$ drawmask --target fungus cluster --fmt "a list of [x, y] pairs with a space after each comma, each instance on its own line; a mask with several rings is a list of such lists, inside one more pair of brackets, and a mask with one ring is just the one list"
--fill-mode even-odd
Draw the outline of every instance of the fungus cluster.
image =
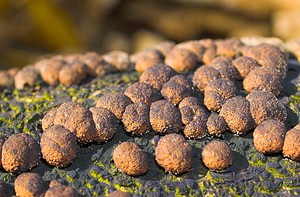
[[[253, 142], [256, 149], [260, 152], [267, 154], [282, 152], [284, 156], [300, 162], [300, 125], [286, 132], [284, 123], [287, 118], [287, 112], [285, 107], [277, 98], [282, 88], [282, 82], [286, 75], [287, 65], [285, 54], [277, 47], [269, 44], [259, 44], [255, 46], [246, 46], [238, 39], [208, 40], [192, 41], [176, 44], [167, 42], [150, 49], [144, 50], [130, 56], [126, 53], [119, 51], [115, 51], [102, 55], [95, 53], [90, 53], [65, 56], [56, 56], [38, 61], [32, 66], [25, 67], [17, 72], [1, 72], [0, 75], [6, 80], [5, 84], [12, 84], [13, 77], [16, 88], [22, 88], [26, 85], [34, 85], [39, 78], [50, 85], [62, 84], [67, 86], [78, 85], [89, 76], [100, 76], [117, 70], [122, 71], [128, 70], [134, 67], [141, 74], [138, 82], [133, 83], [123, 92], [110, 93], [102, 96], [97, 100], [95, 106], [88, 109], [75, 102], [66, 102], [47, 112], [42, 120], [42, 132], [40, 144], [27, 134], [13, 134], [6, 141], [0, 137], [0, 164], [8, 172], [17, 173], [26, 172], [40, 163], [40, 154], [48, 164], [58, 167], [65, 167], [70, 165], [77, 156], [77, 142], [84, 144], [95, 142], [102, 144], [112, 139], [120, 125], [132, 136], [142, 136], [149, 132], [153, 132], [161, 136], [159, 140], [155, 145], [155, 160], [165, 171], [177, 175], [190, 171], [193, 161], [193, 154], [192, 147], [187, 139], [200, 139], [208, 135], [219, 136], [227, 130], [237, 135], [244, 135], [254, 130], [253, 135]], [[148, 172], [148, 155], [134, 142], [125, 141], [116, 146], [112, 154], [112, 159], [117, 168], [123, 173], [133, 176], [141, 176]], [[54, 196], [60, 194], [68, 196], [76, 196], [80, 195], [72, 188], [53, 182], [48, 189], [40, 176], [33, 173], [23, 173], [16, 178], [15, 189], [17, 196], [35, 195]], [[225, 141], [213, 140], [204, 146], [201, 154], [203, 164], [211, 170], [219, 171], [228, 168], [233, 163], [233, 155], [229, 146]], [[242, 96], [237, 82], [240, 81], [248, 96]], [[39, 188], [31, 188], [30, 182], [36, 184]], [[179, 74], [190, 71], [194, 72], [190, 75]], [[204, 95], [203, 102], [199, 95]]]

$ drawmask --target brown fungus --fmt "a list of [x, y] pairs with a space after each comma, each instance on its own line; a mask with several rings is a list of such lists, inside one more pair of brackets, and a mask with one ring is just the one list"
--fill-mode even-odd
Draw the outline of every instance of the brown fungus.
[[43, 158], [47, 161], [47, 163], [53, 166], [61, 167], [65, 167], [69, 165], [73, 162], [76, 157], [77, 152], [76, 141], [76, 136], [68, 130], [61, 126], [55, 125], [51, 127], [50, 127], [43, 132], [41, 139], [40, 145]]
[[150, 85], [154, 88], [158, 90], [161, 90], [162, 86], [172, 77], [177, 73], [169, 66], [165, 64], [157, 64], [149, 68], [144, 72], [142, 74], [140, 77], [140, 82], [145, 83]]
[[163, 56], [161, 52], [159, 50], [155, 49], [146, 49], [142, 51], [141, 51], [136, 54], [133, 55], [133, 58], [132, 58], [135, 63], [135, 70], [140, 73], [142, 73], [146, 70], [154, 65], [161, 63], [163, 63]]
[[237, 95], [237, 89], [235, 85], [232, 81], [224, 79], [218, 79], [210, 82], [206, 87], [204, 91], [204, 104], [209, 110], [214, 111], [219, 111], [224, 103], [229, 99]]
[[166, 54], [165, 61], [166, 64], [172, 67], [175, 71], [179, 72], [183, 72], [193, 70], [199, 62], [197, 56], [192, 52], [188, 50], [184, 49], [180, 49], [175, 47], [176, 48], [174, 48]]
[[122, 117], [122, 121], [124, 125], [125, 130], [130, 133], [134, 135], [142, 135], [151, 130], [151, 126], [149, 118], [149, 114], [150, 108], [148, 105], [141, 103], [135, 103], [127, 106], [124, 113]]
[[146, 155], [135, 143], [131, 142], [123, 142], [116, 147], [113, 152], [112, 157], [115, 164], [120, 171], [131, 176], [139, 176], [145, 174], [148, 170], [148, 165]]
[[287, 112], [285, 106], [279, 101], [277, 99], [271, 92], [259, 91], [254, 91], [249, 94], [246, 97], [250, 104], [250, 109], [251, 115], [256, 124], [257, 125], [258, 125], [264, 121], [267, 120], [271, 119], [278, 120], [282, 122], [286, 120], [287, 116]]
[[206, 65], [202, 65], [204, 66], [201, 66], [194, 72], [193, 77], [193, 84], [197, 87], [198, 87], [200, 91], [204, 91], [205, 88], [211, 81], [222, 78], [220, 72], [211, 66]]
[[162, 167], [163, 167], [166, 172], [169, 172], [176, 175], [181, 174], [187, 172], [191, 169], [192, 161], [192, 148], [185, 138], [182, 135], [178, 134], [168, 134], [160, 139], [156, 147], [155, 152], [155, 158], [158, 164]]
[[152, 104], [150, 108], [150, 113], [149, 118], [150, 116], [150, 121], [153, 131], [159, 134], [175, 133], [179, 131], [181, 129], [182, 125], [181, 117], [179, 109], [177, 108], [169, 102], [165, 100], [161, 100], [153, 103]]
[[225, 132], [227, 129], [227, 124], [224, 118], [221, 116], [215, 113], [212, 113], [209, 117], [206, 123], [208, 132], [211, 135], [218, 135]]
[[33, 196], [33, 197], [37, 196], [43, 196], [47, 189], [46, 183], [45, 183], [40, 175], [36, 173], [22, 173], [15, 179], [14, 186], [15, 191], [16, 195], [20, 197], [24, 197]]
[[184, 76], [180, 75], [175, 75], [167, 82], [163, 85], [161, 92], [162, 96], [167, 100], [173, 104], [176, 105], [183, 99], [186, 97], [192, 96], [193, 94], [192, 87], [191, 83], [187, 80], [186, 80]]
[[102, 107], [107, 109], [111, 111], [118, 119], [122, 119], [122, 116], [125, 110], [126, 106], [129, 106], [127, 105], [132, 104], [132, 101], [126, 96], [122, 93], [109, 93], [99, 98], [96, 102], [96, 107]]
[[249, 72], [249, 73], [246, 77], [243, 82], [243, 86], [245, 90], [249, 93], [255, 90], [259, 90], [272, 92], [275, 96], [279, 95], [282, 88], [282, 79], [275, 69], [274, 68], [264, 67], [258, 67]]
[[215, 140], [213, 141], [212, 141], [206, 145], [205, 146], [202, 151], [202, 158], [203, 162], [207, 168], [208, 167], [211, 170], [223, 170], [230, 166], [232, 163], [233, 158], [231, 149], [230, 148], [225, 142]]
[[95, 125], [96, 133], [95, 141], [98, 143], [104, 143], [113, 138], [113, 137], [117, 130], [119, 121], [112, 112], [111, 113], [108, 109], [100, 107], [93, 107], [89, 109], [91, 111], [93, 119]]
[[281, 151], [283, 146], [286, 130], [285, 125], [281, 122], [277, 120], [266, 120], [257, 126], [253, 133], [253, 142], [256, 149], [260, 152], [264, 154], [266, 154], [277, 153]]
[[24, 133], [19, 133], [21, 134], [14, 134], [9, 137], [4, 143], [2, 147], [2, 165], [4, 169], [8, 172], [15, 173], [19, 173], [27, 171], [38, 165], [40, 160], [40, 147], [37, 141], [28, 135]]
[[218, 70], [221, 76], [221, 78], [233, 81], [238, 80], [240, 77], [238, 72], [236, 68], [233, 66], [232, 59], [225, 57], [218, 57], [214, 59], [213, 59], [211, 63], [209, 65]]
[[240, 134], [244, 135], [245, 134], [254, 127], [254, 122], [251, 116], [250, 109], [250, 104], [245, 98], [240, 96], [236, 96], [227, 100], [223, 105], [220, 111], [220, 116], [222, 116], [225, 120], [229, 128], [233, 133]]
[[245, 56], [241, 56], [236, 58], [232, 61], [232, 63], [237, 70], [239, 74], [239, 75], [238, 79], [241, 80], [245, 78], [249, 73], [251, 71], [259, 67], [260, 67], [259, 63], [255, 60], [249, 57]]
[[150, 105], [151, 103], [161, 99], [161, 97], [159, 91], [147, 84], [139, 82], [136, 82], [127, 88], [124, 93], [128, 98], [130, 98], [133, 103], [141, 102], [142, 103]]

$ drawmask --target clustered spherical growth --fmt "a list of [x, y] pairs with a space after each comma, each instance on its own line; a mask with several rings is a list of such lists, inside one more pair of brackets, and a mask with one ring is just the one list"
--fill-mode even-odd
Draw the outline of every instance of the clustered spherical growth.
[[148, 170], [148, 164], [146, 155], [135, 143], [131, 142], [123, 142], [116, 147], [113, 152], [112, 157], [115, 164], [120, 171], [126, 174], [133, 176], [139, 176], [145, 174]]
[[[152, 143], [155, 147], [155, 160], [165, 171], [177, 175], [191, 171], [193, 154], [192, 147], [185, 138], [192, 139], [200, 139], [208, 135], [219, 135], [228, 130], [236, 134], [245, 134], [254, 129], [253, 142], [256, 149], [260, 152], [267, 154], [282, 152], [284, 156], [300, 162], [300, 125], [286, 132], [284, 122], [287, 118], [287, 112], [284, 106], [277, 98], [282, 88], [282, 83], [287, 71], [287, 64], [285, 55], [278, 47], [268, 44], [261, 44], [254, 46], [247, 46], [239, 39], [234, 38], [216, 41], [209, 39], [179, 43], [167, 42], [131, 55], [121, 51], [115, 51], [102, 55], [93, 52], [63, 56], [59, 55], [40, 60], [33, 65], [17, 71], [0, 72], [0, 87], [15, 83], [16, 88], [23, 88], [27, 85], [33, 86], [42, 78], [48, 85], [56, 85], [60, 83], [66, 86], [79, 85], [89, 76], [98, 76], [117, 71], [125, 71], [133, 68], [141, 74], [139, 81], [127, 87], [125, 91], [106, 94], [100, 97], [96, 102], [95, 106], [88, 109], [75, 102], [65, 102], [47, 112], [42, 120], [42, 126], [43, 132], [41, 136], [40, 147], [37, 141], [26, 134], [13, 134], [6, 141], [0, 137], [0, 163], [7, 172], [16, 173], [28, 171], [39, 163], [41, 151], [43, 159], [49, 164], [58, 167], [65, 167], [69, 165], [75, 160], [77, 153], [77, 141], [82, 144], [94, 142], [102, 144], [112, 139], [121, 123], [125, 131], [133, 135], [141, 136], [151, 131], [162, 136], [157, 143]], [[148, 172], [148, 159], [145, 152], [135, 143], [127, 141], [116, 146], [112, 154], [112, 159], [119, 171], [131, 176], [139, 176]], [[15, 184], [15, 191], [18, 196], [38, 195], [51, 196], [80, 196], [73, 188], [52, 181], [48, 190], [43, 179], [36, 173], [23, 173], [17, 177]], [[202, 159], [205, 166], [212, 170], [224, 170], [232, 164], [233, 156], [229, 146], [225, 142], [213, 140], [202, 149]], [[239, 95], [238, 85], [241, 80], [244, 90], [249, 94], [245, 97]], [[176, 72], [195, 71], [191, 74], [181, 75]], [[204, 101], [200, 98], [204, 93]], [[36, 188], [32, 184], [41, 186]]]
[[158, 164], [162, 167], [163, 167], [166, 172], [170, 172], [174, 174], [181, 174], [187, 172], [191, 169], [192, 161], [192, 148], [187, 141], [182, 135], [178, 134], [168, 134], [161, 138], [158, 143], [155, 150], [155, 158]]
[[205, 166], [212, 170], [223, 170], [231, 165], [233, 160], [232, 152], [230, 148], [225, 142], [215, 140], [213, 141], [212, 141], [205, 146], [202, 151], [202, 159]]
[[8, 172], [15, 173], [19, 173], [27, 171], [34, 167], [38, 165], [40, 161], [40, 147], [37, 141], [28, 135], [24, 133], [19, 133], [21, 134], [14, 134], [9, 137], [4, 143], [2, 147], [2, 167]]
[[256, 149], [260, 152], [265, 153], [263, 154], [277, 153], [281, 151], [283, 146], [285, 134], [286, 132], [285, 125], [281, 122], [277, 120], [266, 120], [260, 124], [256, 127], [253, 133], [253, 142]]
[[71, 164], [76, 157], [77, 152], [76, 141], [76, 136], [71, 132], [63, 127], [58, 125], [54, 125], [54, 126], [48, 128], [43, 132], [40, 143], [42, 155], [45, 160], [46, 160], [48, 164], [55, 166], [61, 167], [65, 167]]

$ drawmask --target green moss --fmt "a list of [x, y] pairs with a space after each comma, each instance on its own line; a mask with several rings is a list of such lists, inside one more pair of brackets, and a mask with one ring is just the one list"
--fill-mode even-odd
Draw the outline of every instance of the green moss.
[[110, 185], [111, 184], [108, 179], [103, 178], [101, 174], [94, 171], [95, 170], [90, 170], [90, 175], [94, 178], [98, 180], [99, 182], [104, 183], [108, 185]]

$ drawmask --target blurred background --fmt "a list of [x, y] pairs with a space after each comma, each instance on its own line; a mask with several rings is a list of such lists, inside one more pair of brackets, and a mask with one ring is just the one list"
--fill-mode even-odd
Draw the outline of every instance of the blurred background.
[[275, 36], [287, 41], [293, 39], [300, 38], [300, 0], [262, 0], [258, 1], [238, 0], [108, 0], [0, 0], [0, 68], [4, 69], [16, 66], [24, 66], [33, 62], [39, 57], [49, 54], [83, 52], [92, 50], [102, 53], [115, 49], [123, 50], [130, 53], [148, 47], [164, 40], [172, 40], [178, 42], [186, 40], [206, 38], [223, 38], [235, 36]]

